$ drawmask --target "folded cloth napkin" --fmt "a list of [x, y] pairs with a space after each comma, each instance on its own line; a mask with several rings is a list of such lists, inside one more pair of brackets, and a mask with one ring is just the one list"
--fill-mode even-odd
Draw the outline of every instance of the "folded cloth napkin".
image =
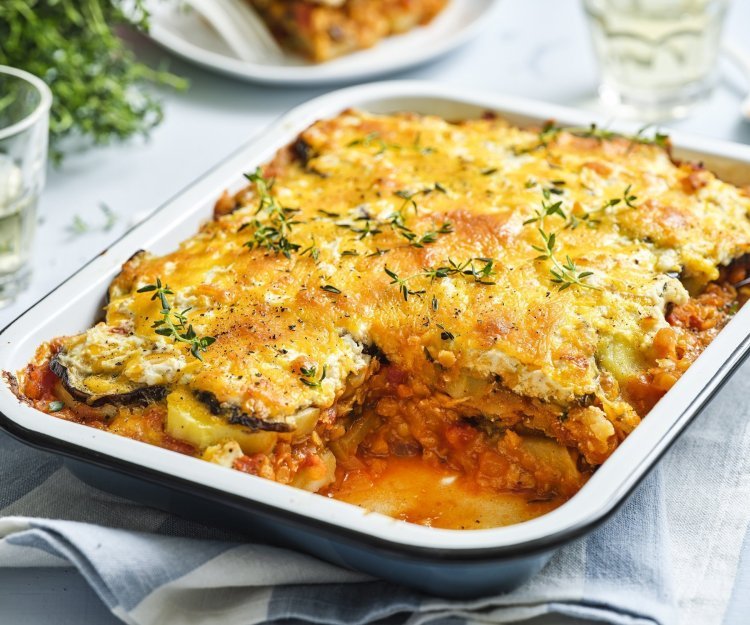
[[250, 625], [255, 623], [396, 624], [516, 623], [530, 620], [559, 623], [562, 618], [627, 625], [746, 625], [750, 624], [750, 423], [746, 398], [750, 389], [750, 364], [742, 369], [684, 435], [618, 513], [597, 531], [561, 549], [541, 573], [512, 593], [468, 601], [435, 598], [330, 565], [311, 557], [274, 547], [244, 542], [240, 536], [186, 521], [89, 488], [67, 471], [60, 458], [32, 450], [0, 434], [0, 566], [75, 566], [115, 615], [128, 624], [139, 625]]

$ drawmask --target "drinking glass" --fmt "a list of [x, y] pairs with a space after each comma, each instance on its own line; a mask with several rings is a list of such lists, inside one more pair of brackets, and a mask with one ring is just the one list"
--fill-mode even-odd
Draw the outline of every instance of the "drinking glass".
[[602, 76], [599, 92], [603, 102], [626, 116], [651, 121], [685, 116], [694, 105], [705, 100], [714, 86], [721, 31], [729, 0], [583, 0]]
[[52, 97], [50, 90], [43, 81], [29, 73], [13, 68], [0, 65], [0, 307], [10, 303], [20, 291], [28, 286], [31, 274], [30, 255], [35, 226], [37, 201], [44, 184], [46, 163], [49, 114]]

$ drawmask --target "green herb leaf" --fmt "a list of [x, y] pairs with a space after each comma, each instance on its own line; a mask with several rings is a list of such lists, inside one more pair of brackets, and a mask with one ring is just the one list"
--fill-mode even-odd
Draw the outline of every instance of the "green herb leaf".
[[187, 308], [180, 312], [174, 311], [168, 299], [169, 296], [174, 294], [168, 285], [157, 278], [155, 284], [150, 284], [137, 289], [137, 293], [152, 293], [151, 302], [158, 299], [161, 306], [160, 314], [163, 319], [156, 320], [151, 326], [157, 335], [173, 338], [174, 343], [179, 342], [189, 345], [191, 354], [199, 360], [202, 360], [201, 352], [205, 352], [209, 346], [215, 342], [217, 338], [208, 336], [198, 337], [192, 325], [188, 323], [187, 314], [192, 308]]
[[143, 0], [134, 0], [126, 12], [123, 0], [50, 1], [4, 0], [0, 3], [0, 65], [14, 66], [39, 76], [49, 84], [54, 96], [50, 116], [50, 135], [53, 160], [62, 158], [61, 142], [68, 137], [81, 137], [95, 144], [104, 144], [138, 135], [145, 135], [162, 120], [163, 112], [159, 98], [143, 88], [146, 83], [184, 89], [188, 85], [186, 81], [163, 70], [154, 70], [139, 62], [115, 31], [121, 26], [133, 26], [144, 31], [148, 29], [148, 14]]
[[261, 169], [257, 168], [255, 172], [243, 175], [251, 182], [255, 184], [259, 197], [259, 204], [255, 214], [264, 213], [268, 221], [264, 222], [257, 218], [248, 224], [244, 224], [240, 227], [240, 231], [249, 226], [253, 227], [253, 238], [243, 245], [251, 249], [264, 248], [274, 253], [283, 255], [287, 258], [291, 258], [291, 253], [298, 251], [301, 246], [289, 240], [289, 236], [294, 225], [300, 223], [291, 217], [298, 210], [282, 207], [271, 192], [275, 181], [266, 179], [263, 175]]
[[303, 376], [299, 378], [302, 383], [311, 388], [320, 388], [322, 381], [326, 379], [327, 368], [324, 364], [320, 377], [316, 379], [317, 371], [317, 365], [314, 364], [309, 367], [301, 367], [300, 371]]

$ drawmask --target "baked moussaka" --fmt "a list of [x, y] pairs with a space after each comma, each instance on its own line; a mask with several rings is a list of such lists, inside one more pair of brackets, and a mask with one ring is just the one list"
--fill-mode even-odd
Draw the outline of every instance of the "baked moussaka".
[[371, 47], [388, 36], [406, 32], [429, 22], [444, 9], [449, 0], [247, 0], [256, 9], [275, 37], [283, 47], [317, 62], [321, 62], [362, 49]]
[[[351, 110], [314, 124], [264, 166], [246, 173], [247, 187], [217, 199], [214, 219], [168, 254], [135, 253], [109, 287], [105, 319], [84, 332], [45, 343], [18, 380], [22, 394], [42, 411], [249, 473], [374, 508], [411, 521], [446, 527], [478, 527], [536, 516], [570, 498], [640, 422], [744, 303], [750, 246], [749, 195], [697, 165], [673, 160], [667, 137], [621, 136], [593, 127], [521, 129], [493, 116], [454, 123], [436, 117], [404, 114], [382, 116]], [[524, 504], [504, 520], [490, 514], [496, 505], [508, 510], [509, 497]], [[450, 506], [433, 498], [451, 488]]]

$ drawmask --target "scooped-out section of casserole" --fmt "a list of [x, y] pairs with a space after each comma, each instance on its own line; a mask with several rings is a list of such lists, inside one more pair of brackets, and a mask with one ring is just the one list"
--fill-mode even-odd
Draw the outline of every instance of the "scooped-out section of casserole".
[[247, 0], [258, 12], [282, 47], [316, 62], [323, 62], [359, 50], [369, 48], [390, 36], [407, 32], [428, 23], [445, 8], [449, 0]]
[[412, 114], [377, 115], [351, 110], [313, 124], [265, 166], [246, 173], [247, 187], [217, 199], [214, 219], [168, 254], [135, 253], [110, 286], [104, 319], [88, 330], [42, 344], [33, 362], [17, 374], [22, 398], [51, 415], [139, 440], [240, 471], [350, 502], [412, 522], [446, 528], [479, 528], [510, 524], [544, 514], [572, 497], [672, 386], [747, 299], [750, 195], [697, 165], [673, 160], [666, 137], [620, 136], [598, 128], [518, 128], [495, 116], [457, 122]]

